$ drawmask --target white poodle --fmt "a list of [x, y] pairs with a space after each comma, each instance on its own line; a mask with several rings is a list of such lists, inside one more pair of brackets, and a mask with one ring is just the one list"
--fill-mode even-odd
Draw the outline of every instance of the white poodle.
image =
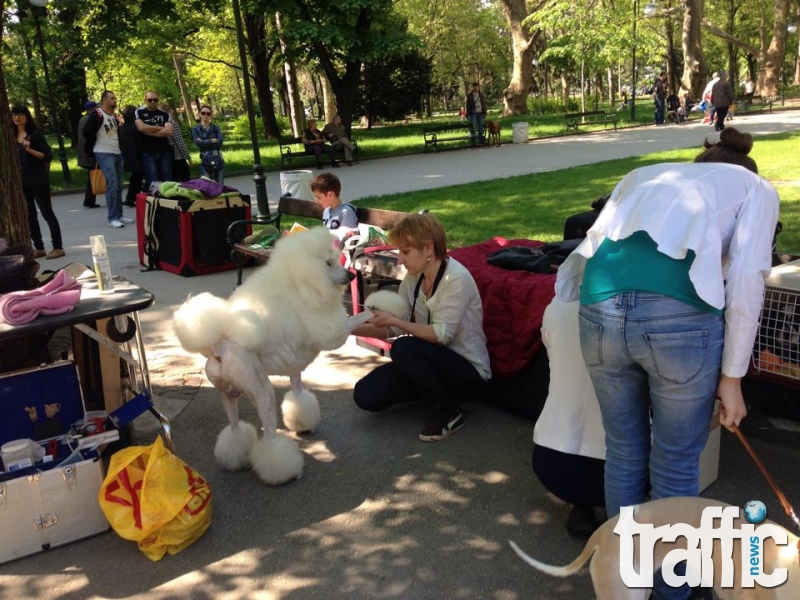
[[[218, 436], [214, 452], [219, 465], [228, 470], [252, 468], [265, 483], [277, 485], [302, 476], [303, 455], [294, 439], [277, 433], [277, 410], [275, 392], [268, 375], [290, 376], [291, 389], [284, 397], [281, 407], [285, 426], [295, 432], [312, 431], [320, 422], [320, 409], [316, 397], [302, 385], [301, 373], [322, 350], [332, 350], [342, 345], [351, 331], [371, 317], [370, 311], [348, 318], [342, 303], [343, 288], [355, 275], [339, 265], [339, 255], [329, 231], [320, 227], [282, 239], [276, 245], [267, 265], [256, 271], [227, 300], [205, 293], [188, 299], [174, 315], [175, 331], [183, 347], [189, 352], [199, 352], [207, 357], [206, 375], [222, 396], [229, 423]], [[260, 441], [254, 426], [238, 420], [237, 400], [244, 395], [255, 404], [265, 436]]]

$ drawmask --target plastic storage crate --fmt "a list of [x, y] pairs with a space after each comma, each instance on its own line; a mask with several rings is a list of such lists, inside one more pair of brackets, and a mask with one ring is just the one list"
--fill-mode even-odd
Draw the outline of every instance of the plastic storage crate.
[[759, 331], [753, 351], [750, 374], [767, 378], [783, 384], [800, 385], [800, 260], [774, 267], [766, 283], [765, 299], [761, 314]]

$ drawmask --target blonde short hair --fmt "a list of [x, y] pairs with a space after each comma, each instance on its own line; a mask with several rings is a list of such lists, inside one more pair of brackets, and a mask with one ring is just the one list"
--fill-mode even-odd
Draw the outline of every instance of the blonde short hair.
[[393, 227], [389, 233], [390, 242], [399, 247], [404, 247], [408, 246], [419, 249], [429, 242], [433, 243], [434, 255], [441, 260], [446, 259], [447, 243], [445, 229], [437, 217], [429, 213], [420, 213], [418, 214], [411, 214], [404, 218]]

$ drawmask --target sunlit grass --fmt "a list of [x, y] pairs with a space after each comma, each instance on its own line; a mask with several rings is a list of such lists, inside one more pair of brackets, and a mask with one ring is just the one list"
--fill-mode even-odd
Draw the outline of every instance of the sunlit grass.
[[[560, 170], [428, 190], [361, 199], [357, 204], [409, 212], [427, 209], [435, 213], [446, 226], [451, 248], [480, 242], [494, 236], [552, 241], [562, 239], [565, 220], [571, 215], [589, 210], [592, 200], [610, 191], [623, 176], [634, 168], [662, 162], [689, 162], [698, 154], [696, 148], [661, 152]], [[800, 254], [800, 156], [796, 151], [800, 133], [783, 133], [757, 138], [752, 155], [760, 167], [761, 174], [775, 184], [781, 198], [781, 219], [785, 228], [777, 240], [780, 252]]]

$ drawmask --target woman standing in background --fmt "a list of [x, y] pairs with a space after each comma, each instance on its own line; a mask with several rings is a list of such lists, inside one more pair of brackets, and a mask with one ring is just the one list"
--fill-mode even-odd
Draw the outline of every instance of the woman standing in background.
[[211, 178], [221, 184], [224, 182], [224, 161], [221, 150], [223, 143], [223, 135], [219, 127], [211, 122], [212, 110], [210, 106], [203, 104], [199, 109], [200, 123], [192, 128], [192, 139], [200, 150], [201, 170], [202, 175]]
[[[52, 207], [49, 179], [49, 164], [51, 153], [43, 134], [36, 124], [28, 108], [17, 104], [11, 110], [12, 119], [16, 129], [16, 146], [22, 177], [22, 190], [27, 204], [29, 225], [34, 246], [34, 258], [46, 257], [47, 260], [66, 256], [63, 247], [60, 226]], [[49, 228], [54, 249], [48, 253], [44, 250], [44, 244], [37, 214], [37, 206]]]

